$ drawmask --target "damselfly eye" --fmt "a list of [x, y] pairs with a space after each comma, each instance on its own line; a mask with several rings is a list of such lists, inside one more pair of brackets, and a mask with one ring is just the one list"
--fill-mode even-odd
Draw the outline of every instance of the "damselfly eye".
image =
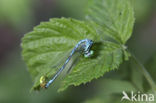
[[88, 53], [84, 54], [84, 58], [85, 56], [86, 58], [91, 56], [92, 54], [93, 56], [94, 51], [92, 50]]

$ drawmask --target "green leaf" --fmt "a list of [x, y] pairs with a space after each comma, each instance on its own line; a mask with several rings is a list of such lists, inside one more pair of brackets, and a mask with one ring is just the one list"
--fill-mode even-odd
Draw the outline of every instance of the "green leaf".
[[131, 0], [90, 0], [89, 3], [87, 11], [87, 17], [86, 15], [87, 20], [91, 20], [95, 22], [101, 26], [101, 30], [98, 26], [97, 28], [99, 29], [100, 33], [104, 39], [105, 36], [108, 36], [121, 44], [125, 44], [126, 42], [130, 37], [131, 36], [134, 23], [134, 15], [133, 8], [131, 2]]
[[22, 40], [22, 47], [23, 49], [22, 54], [25, 61], [28, 67], [29, 72], [31, 73], [34, 84], [33, 89], [38, 89], [40, 88], [39, 84], [39, 80], [41, 76], [45, 75], [48, 79], [51, 79], [58, 69], [59, 68], [51, 68], [60, 62], [65, 56], [65, 54], [68, 54], [80, 40], [87, 38], [93, 40], [94, 44], [92, 49], [94, 50], [94, 54], [93, 57], [89, 58], [85, 58], [81, 56], [79, 57], [80, 59], [73, 69], [70, 74], [69, 74], [62, 80], [61, 85], [59, 91], [61, 91], [65, 90], [68, 86], [73, 85], [77, 86], [83, 83], [89, 82], [90, 81], [95, 78], [99, 78], [101, 75], [102, 77], [105, 72], [107, 72], [116, 68], [122, 63], [123, 59], [123, 48], [119, 45], [109, 41], [100, 41], [100, 38], [95, 29], [87, 23], [73, 19], [69, 19], [63, 18], [59, 19], [53, 18], [55, 19], [52, 19], [48, 22], [42, 22], [39, 26], [35, 27], [33, 31], [25, 35]]
[[[109, 42], [103, 42], [105, 43], [101, 44], [99, 48], [97, 48], [94, 49], [95, 53], [98, 53], [96, 58], [93, 58], [89, 60], [87, 59], [81, 59], [81, 60], [74, 68], [73, 72], [64, 79], [63, 83], [62, 88], [59, 89], [59, 91], [65, 90], [69, 85], [73, 85], [77, 86], [81, 84], [81, 83], [85, 83], [90, 81], [95, 78], [97, 79], [98, 78], [101, 76], [103, 76], [104, 73], [114, 69], [117, 68], [118, 68], [119, 64], [122, 63], [123, 59], [123, 54], [122, 49], [119, 45]], [[94, 45], [96, 46], [98, 47], [98, 45]]]
[[[123, 61], [123, 56], [127, 60], [130, 55], [126, 50], [126, 46], [124, 45], [130, 36], [132, 31], [134, 20], [133, 13], [133, 9], [130, 2], [122, 0], [121, 1], [117, 0], [116, 1], [112, 0], [101, 0], [97, 1], [92, 1], [89, 9], [88, 10], [88, 17], [93, 20], [91, 24], [73, 19], [67, 19], [63, 18], [59, 19], [52, 19], [48, 22], [42, 22], [39, 26], [35, 27], [33, 31], [25, 35], [23, 39], [22, 38], [23, 57], [28, 67], [33, 79], [34, 83], [33, 89], [38, 89], [40, 88], [39, 84], [39, 80], [41, 76], [45, 76], [50, 80], [59, 68], [54, 68], [64, 57], [68, 57], [69, 55], [66, 56], [79, 41], [86, 38], [90, 39], [94, 41], [93, 49], [95, 53], [94, 53], [93, 57], [87, 59], [81, 56], [78, 63], [74, 67], [70, 74], [65, 77], [62, 81], [59, 91], [65, 90], [68, 86], [72, 85], [77, 86], [83, 83], [88, 82], [95, 78], [99, 78], [101, 76], [106, 72], [116, 69]], [[118, 44], [113, 41], [109, 39], [111, 38], [118, 42]], [[100, 33], [99, 30], [103, 30]]]

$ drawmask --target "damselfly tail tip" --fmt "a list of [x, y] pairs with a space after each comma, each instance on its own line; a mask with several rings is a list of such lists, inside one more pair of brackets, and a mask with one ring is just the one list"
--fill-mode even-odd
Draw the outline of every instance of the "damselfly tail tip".
[[46, 82], [47, 78], [46, 76], [45, 76], [41, 76], [40, 79], [40, 87], [43, 88], [48, 88], [46, 87], [47, 81]]

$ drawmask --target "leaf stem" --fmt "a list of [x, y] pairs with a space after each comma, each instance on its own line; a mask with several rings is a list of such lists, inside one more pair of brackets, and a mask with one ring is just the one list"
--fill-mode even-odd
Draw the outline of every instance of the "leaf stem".
[[152, 89], [152, 90], [155, 94], [156, 96], [156, 85], [154, 81], [149, 73], [142, 63], [131, 53], [131, 55], [135, 62], [138, 66], [141, 71], [148, 82]]

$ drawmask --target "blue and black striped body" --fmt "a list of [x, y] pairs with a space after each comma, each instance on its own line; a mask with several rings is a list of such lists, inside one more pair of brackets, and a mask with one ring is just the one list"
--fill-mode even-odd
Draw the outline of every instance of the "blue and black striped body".
[[68, 63], [71, 59], [74, 54], [74, 53], [78, 52], [82, 53], [85, 57], [90, 57], [88, 56], [92, 55], [93, 51], [90, 50], [92, 45], [93, 45], [93, 41], [88, 39], [82, 39], [84, 40], [80, 40], [76, 46], [74, 47], [69, 56], [62, 67], [61, 67], [51, 80], [50, 80], [46, 83], [45, 88], [48, 88], [50, 84], [54, 82], [54, 81], [60, 74], [64, 69]]

